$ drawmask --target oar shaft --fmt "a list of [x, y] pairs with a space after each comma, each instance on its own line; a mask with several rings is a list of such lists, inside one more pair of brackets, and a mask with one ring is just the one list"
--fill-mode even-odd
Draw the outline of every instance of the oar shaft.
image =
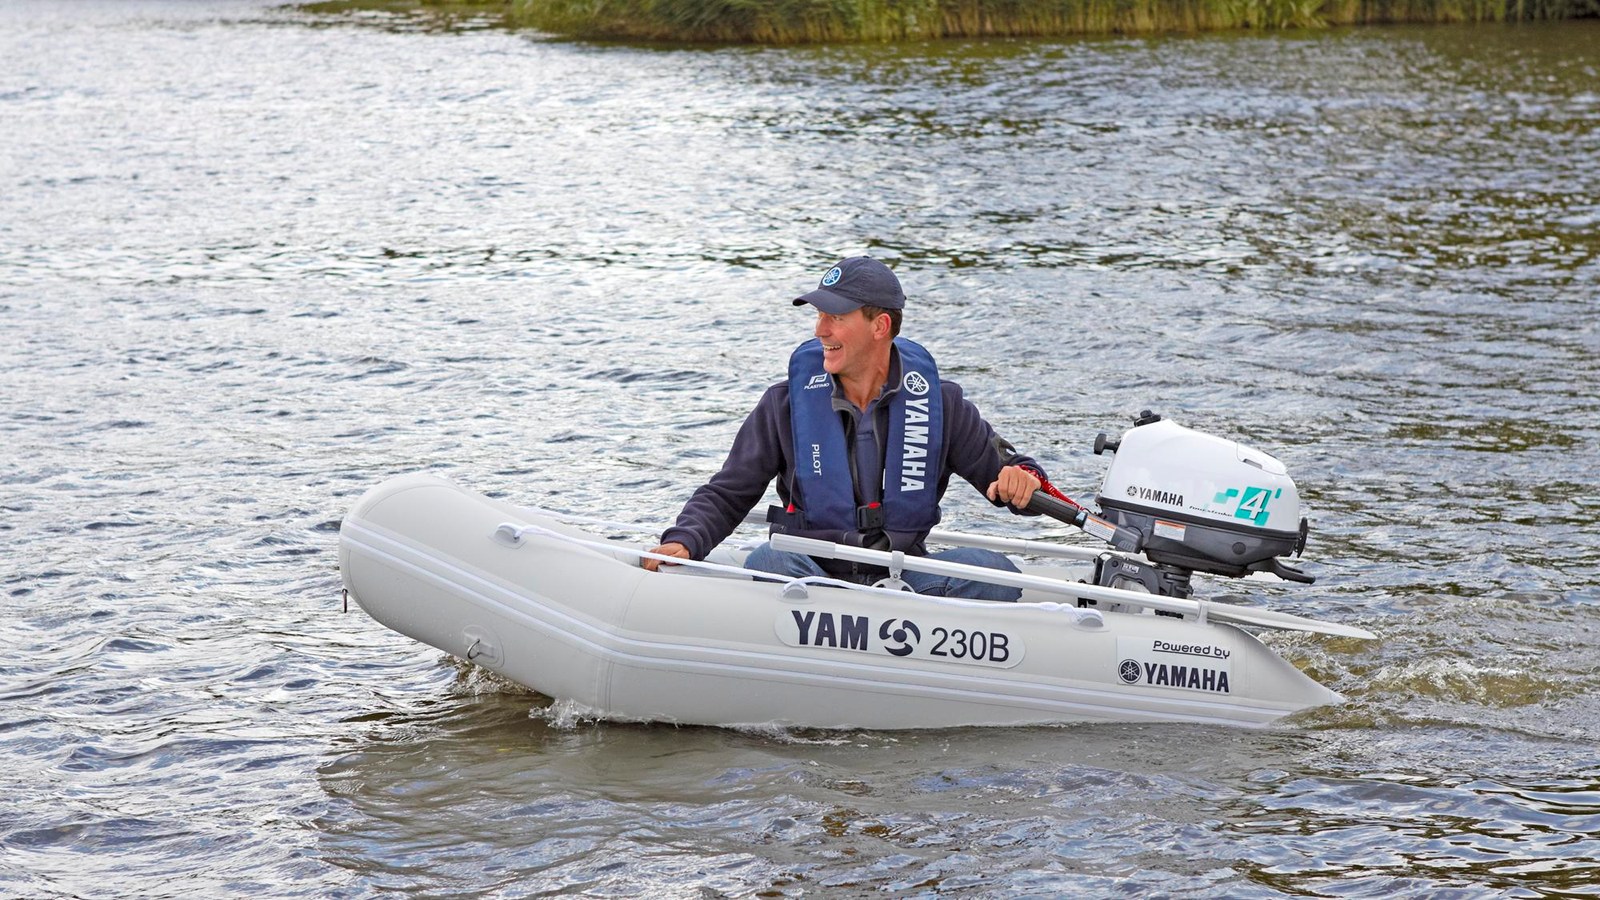
[[1103, 554], [1111, 551], [1025, 539], [1000, 537], [934, 529], [929, 533], [928, 539], [937, 542], [957, 546], [973, 547], [1038, 556], [1086, 560], [1094, 560]]
[[771, 542], [774, 549], [817, 557], [831, 558], [992, 583], [1074, 598], [1090, 599], [1249, 625], [1370, 639], [1374, 637], [1370, 632], [1356, 627], [1318, 621], [1275, 611], [1216, 605], [1211, 603], [1045, 578], [934, 559], [846, 546], [790, 535], [772, 535]]
[[980, 581], [1072, 597], [1131, 604], [1187, 614], [1198, 614], [1201, 610], [1200, 602], [1096, 586], [923, 557], [883, 552], [790, 535], [774, 535], [771, 539], [773, 549], [889, 567], [895, 564], [907, 570]]

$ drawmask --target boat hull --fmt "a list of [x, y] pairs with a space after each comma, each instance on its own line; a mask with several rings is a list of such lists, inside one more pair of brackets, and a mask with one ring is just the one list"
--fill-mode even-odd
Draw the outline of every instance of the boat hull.
[[[1283, 661], [1247, 632], [1225, 624], [1158, 615], [1080, 610], [1057, 595], [1025, 595], [1021, 604], [981, 603], [816, 585], [798, 586], [697, 573], [685, 567], [657, 574], [642, 570], [629, 544], [602, 551], [572, 544], [556, 534], [595, 541], [598, 537], [428, 476], [390, 478], [364, 495], [341, 525], [340, 566], [349, 594], [375, 621], [594, 715], [615, 719], [714, 725], [892, 729], [1086, 722], [1207, 722], [1251, 727], [1342, 698]], [[514, 538], [505, 524], [538, 526]]]

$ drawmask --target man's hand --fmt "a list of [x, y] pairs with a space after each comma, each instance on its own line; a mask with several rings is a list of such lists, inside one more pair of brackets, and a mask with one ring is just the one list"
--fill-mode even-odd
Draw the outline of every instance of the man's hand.
[[[690, 554], [687, 547], [678, 542], [670, 542], [649, 551], [658, 554], [678, 557], [689, 560]], [[674, 565], [670, 563], [666, 563], [660, 560], [645, 558], [642, 562], [643, 568], [649, 571], [657, 571], [661, 565]]]
[[1000, 471], [995, 482], [990, 485], [986, 493], [989, 499], [1006, 503], [1019, 509], [1026, 508], [1031, 499], [1033, 492], [1041, 487], [1041, 482], [1030, 470], [1017, 466], [1005, 466]]

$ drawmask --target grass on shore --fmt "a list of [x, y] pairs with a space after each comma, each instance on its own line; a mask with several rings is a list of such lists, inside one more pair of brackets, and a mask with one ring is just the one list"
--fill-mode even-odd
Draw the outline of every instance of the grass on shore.
[[777, 44], [843, 41], [886, 41], [956, 37], [1025, 36], [1107, 33], [1191, 32], [1230, 29], [1273, 29], [1395, 22], [1479, 22], [1540, 20], [1600, 15], [1600, 0], [512, 0], [511, 20], [543, 30], [580, 37]]
[[1600, 17], [1600, 0], [323, 0], [305, 8], [434, 11], [451, 18], [473, 13], [504, 18], [505, 23], [578, 38], [684, 42], [733, 42], [771, 44], [911, 40], [976, 37], [1257, 30], [1388, 23], [1514, 22]]

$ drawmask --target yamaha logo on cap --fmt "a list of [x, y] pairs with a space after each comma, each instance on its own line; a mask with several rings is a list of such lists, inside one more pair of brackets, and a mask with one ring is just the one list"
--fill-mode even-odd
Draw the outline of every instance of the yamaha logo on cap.
[[841, 267], [835, 266], [826, 273], [821, 282], [821, 286], [828, 287], [838, 283], [842, 275]]

